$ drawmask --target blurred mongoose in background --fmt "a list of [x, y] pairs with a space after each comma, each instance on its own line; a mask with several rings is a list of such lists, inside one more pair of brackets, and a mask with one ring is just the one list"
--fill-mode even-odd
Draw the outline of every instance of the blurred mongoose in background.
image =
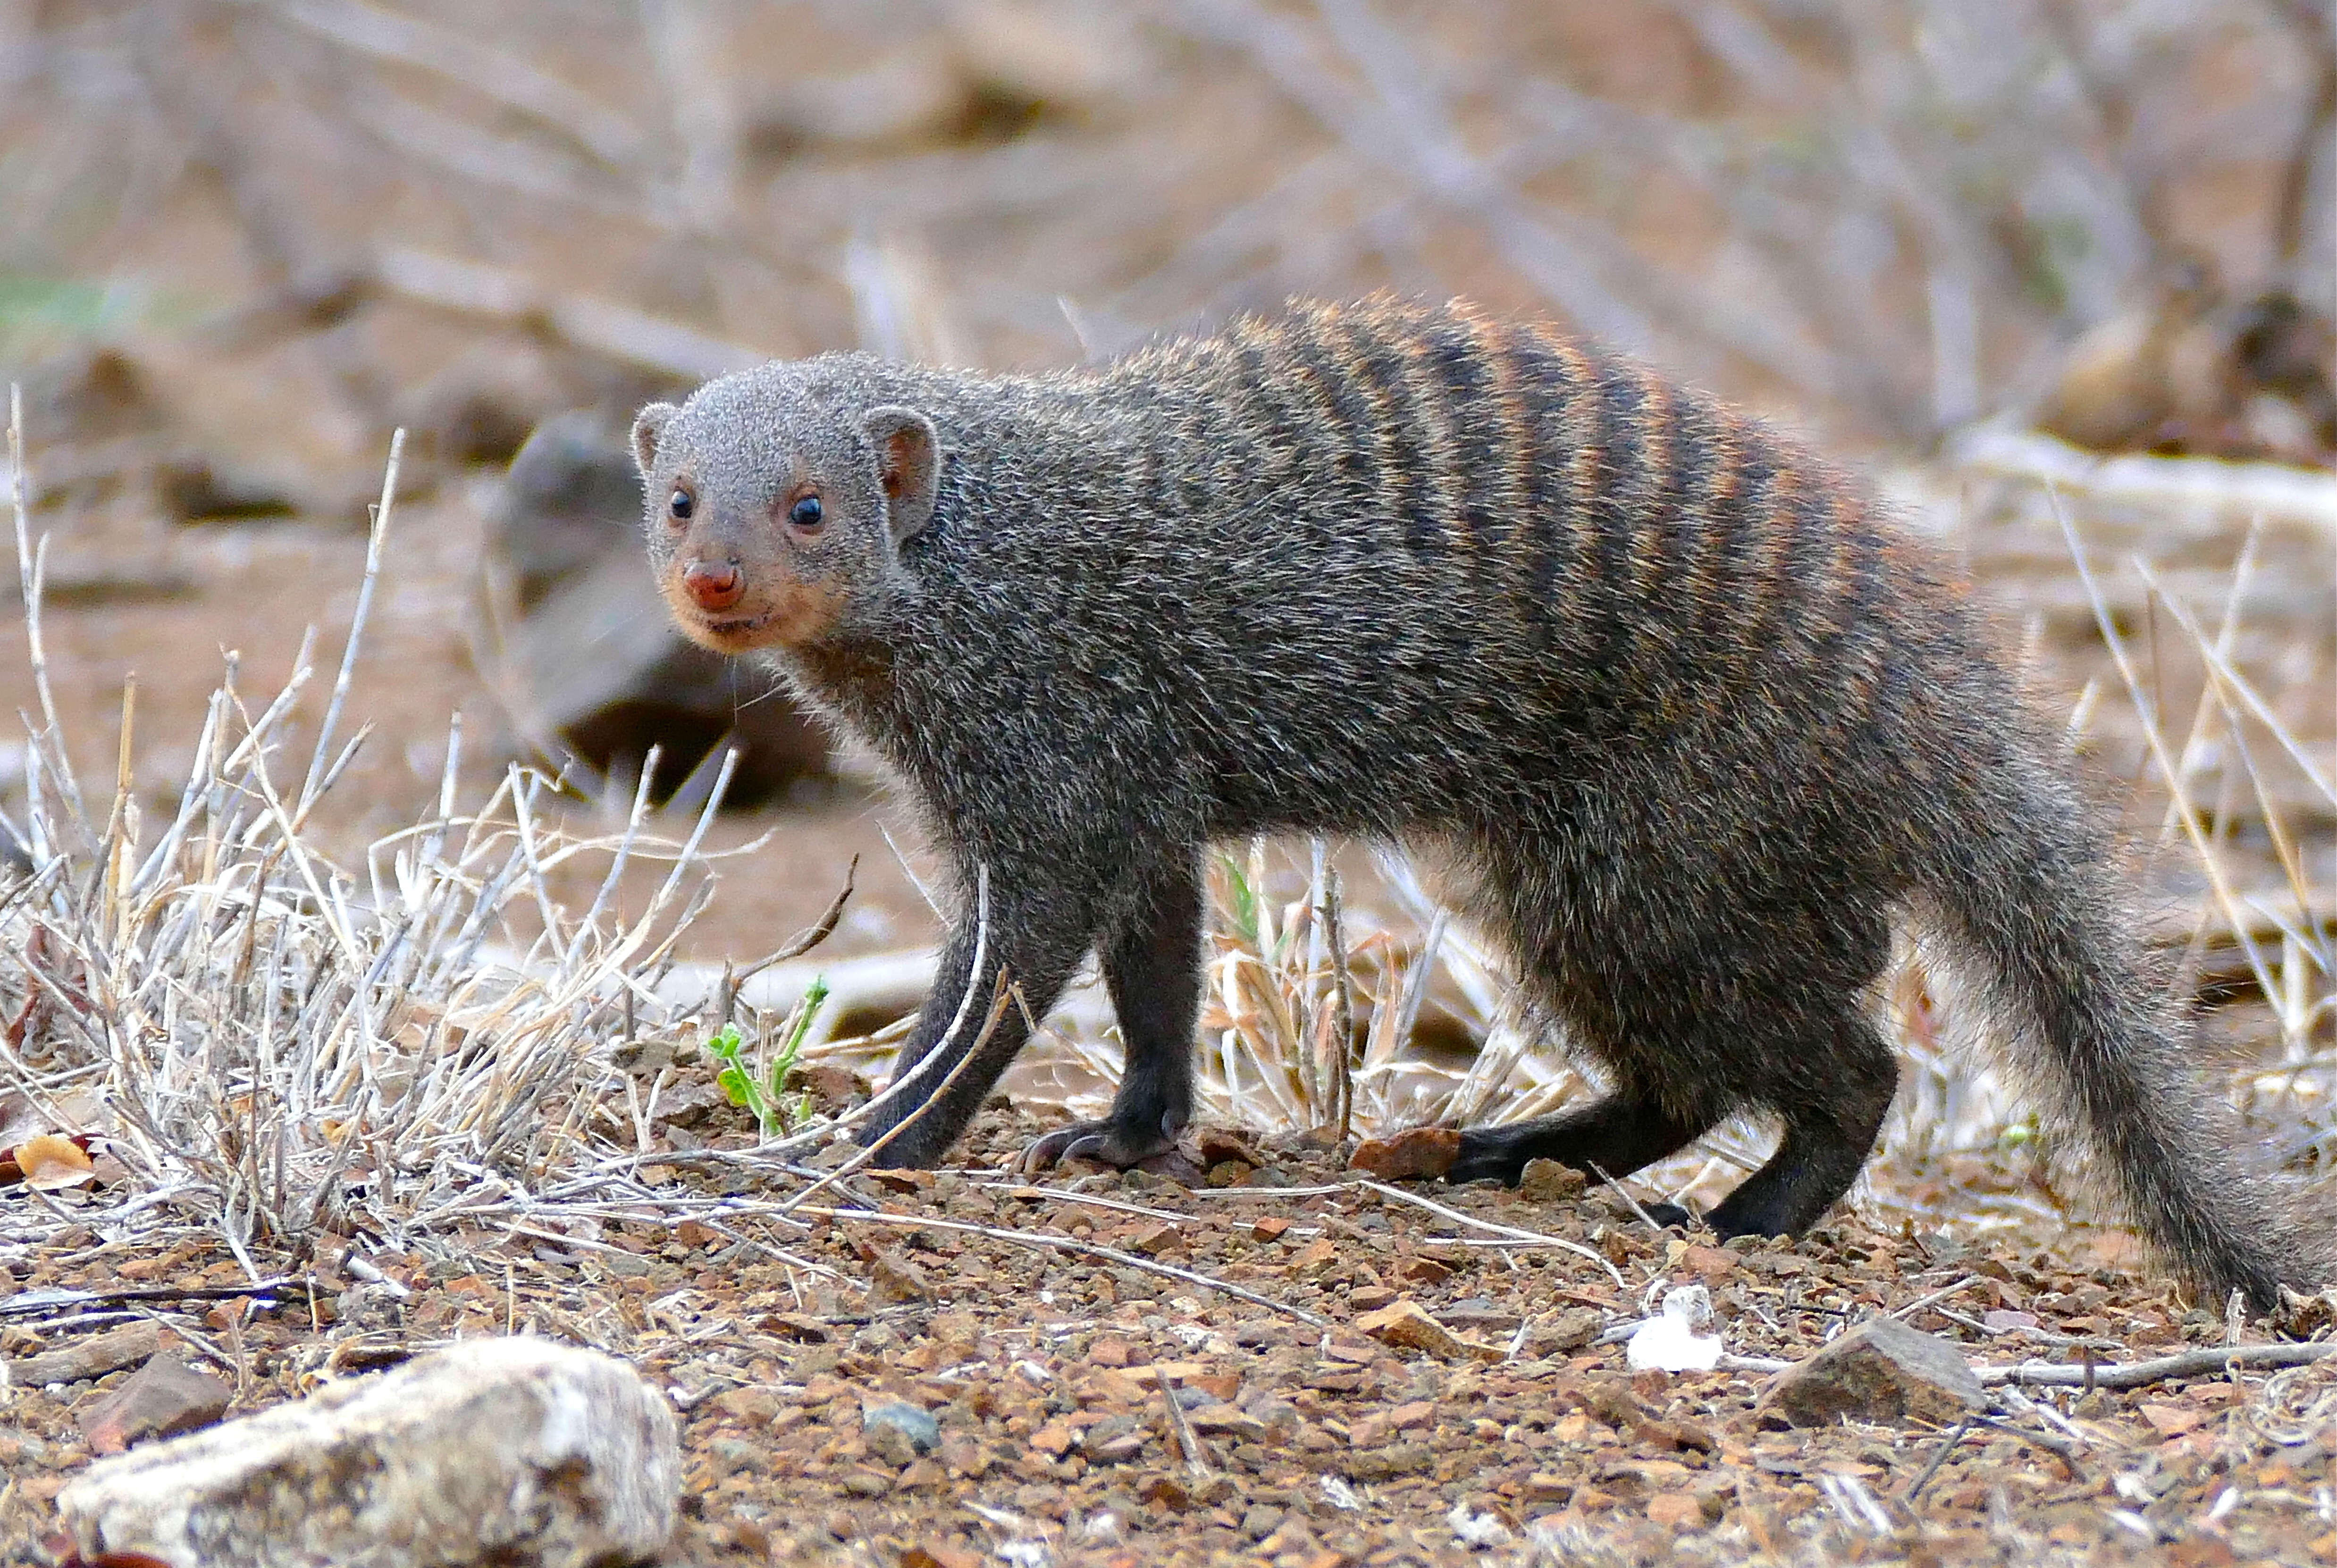
[[927, 1165], [950, 1148], [1027, 1035], [1012, 1007], [963, 1069], [1002, 970], [1039, 1016], [1094, 949], [1125, 1037], [1126, 1072], [1109, 1115], [1042, 1138], [1032, 1154], [1131, 1164], [1168, 1148], [1187, 1118], [1201, 965], [1203, 847], [1214, 839], [1289, 831], [1431, 840], [1469, 874], [1469, 911], [1504, 942], [1528, 998], [1605, 1068], [1612, 1093], [1554, 1116], [1465, 1132], [1451, 1179], [1517, 1178], [1533, 1157], [1621, 1174], [1668, 1155], [1739, 1109], [1771, 1112], [1784, 1125], [1776, 1154], [1706, 1216], [1719, 1233], [1803, 1234], [1853, 1183], [1894, 1096], [1896, 1061], [1863, 1003], [1889, 955], [1889, 919], [1912, 907], [1989, 977], [2027, 1083], [2088, 1137], [2141, 1226], [2197, 1284], [2267, 1305], [2328, 1271], [2280, 1184], [2249, 1168], [2238, 1120], [2185, 1064], [2183, 1023], [2149, 980], [2109, 872], [2110, 848], [1949, 567], [1806, 447], [1630, 360], [1466, 306], [1305, 306], [1087, 370], [1022, 378], [892, 364], [851, 352], [763, 365], [642, 411], [634, 430], [653, 566], [680, 625], [711, 649], [771, 652], [801, 696], [889, 759], [947, 854], [958, 909], [935, 985], [867, 1139], [901, 1126], [880, 1163]]

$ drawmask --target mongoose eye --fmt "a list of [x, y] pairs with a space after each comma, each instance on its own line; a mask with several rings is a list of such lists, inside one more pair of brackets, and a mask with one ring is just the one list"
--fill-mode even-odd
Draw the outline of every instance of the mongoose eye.
[[807, 532], [815, 531], [823, 523], [824, 509], [818, 497], [807, 495], [797, 500], [791, 507], [787, 514], [790, 524], [797, 529]]
[[670, 495], [669, 504], [670, 514], [674, 520], [686, 521], [694, 514], [694, 497], [687, 488], [677, 487]]

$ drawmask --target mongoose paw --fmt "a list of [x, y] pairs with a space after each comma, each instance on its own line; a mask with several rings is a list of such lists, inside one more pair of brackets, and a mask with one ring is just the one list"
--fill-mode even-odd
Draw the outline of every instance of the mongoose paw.
[[1026, 1174], [1042, 1171], [1066, 1160], [1080, 1160], [1125, 1171], [1176, 1151], [1175, 1137], [1157, 1129], [1145, 1133], [1134, 1131], [1108, 1119], [1073, 1123], [1031, 1143], [1024, 1151], [1020, 1164]]
[[1641, 1205], [1647, 1216], [1658, 1229], [1682, 1228], [1692, 1231], [1697, 1228], [1699, 1222], [1684, 1206], [1668, 1203], [1655, 1203]]
[[1458, 1153], [1442, 1178], [1451, 1185], [1477, 1181], [1492, 1180], [1511, 1187], [1519, 1184], [1530, 1154], [1513, 1146], [1498, 1129], [1472, 1129], [1462, 1132]]
[[[870, 1161], [872, 1167], [879, 1169], [915, 1169], [930, 1167], [937, 1162], [939, 1151], [929, 1148], [924, 1141], [915, 1135], [914, 1128], [875, 1151]], [[875, 1143], [889, 1129], [879, 1128], [872, 1132], [864, 1128], [858, 1141], [864, 1145]]]

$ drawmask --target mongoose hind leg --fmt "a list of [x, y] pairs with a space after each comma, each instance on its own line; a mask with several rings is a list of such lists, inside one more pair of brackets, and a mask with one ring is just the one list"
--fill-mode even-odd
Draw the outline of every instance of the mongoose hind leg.
[[1823, 1028], [1830, 1037], [1807, 1041], [1808, 1059], [1825, 1064], [1829, 1081], [1823, 1093], [1812, 1091], [1795, 1103], [1780, 1105], [1785, 1129], [1774, 1156], [1711, 1211], [1705, 1221], [1719, 1235], [1801, 1236], [1807, 1233], [1852, 1185], [1869, 1155], [1896, 1090], [1896, 1060], [1871, 1022], [1848, 1008]]
[[[1677, 841], [1661, 823], [1609, 838], [1627, 847], [1609, 868], [1581, 871], [1553, 852], [1545, 858], [1568, 881], [1589, 884], [1620, 940], [1576, 950], [1543, 936], [1566, 925], [1535, 879], [1531, 854], [1495, 852], [1488, 858], [1530, 985], [1587, 1054], [1606, 1066], [1618, 1089], [1590, 1106], [1511, 1127], [1465, 1131], [1452, 1177], [1517, 1179], [1527, 1159], [1545, 1158], [1618, 1178], [1673, 1154], [1738, 1108], [1768, 1107], [1785, 1124], [1774, 1156], [1711, 1212], [1707, 1222], [1722, 1234], [1804, 1234], [1852, 1184], [1872, 1147], [1896, 1086], [1896, 1060], [1856, 1001], [1888, 960], [1890, 932], [1882, 906], [1858, 885], [1852, 860], [1804, 870], [1804, 886], [1785, 885], [1764, 854], [1736, 845], [1729, 881], [1708, 885], [1701, 903], [1682, 903], [1678, 892], [1733, 857]], [[1647, 1206], [1657, 1224], [1688, 1223], [1687, 1211], [1670, 1203]]]
[[1100, 947], [1101, 968], [1124, 1041], [1124, 1074], [1110, 1114], [1101, 1119], [1074, 1123], [1033, 1141], [1022, 1156], [1025, 1170], [1041, 1170], [1069, 1157], [1128, 1169], [1171, 1150], [1192, 1112], [1192, 1052], [1201, 983], [1201, 892], [1197, 852], [1188, 847], [1167, 857], [1133, 907], [1109, 930]]
[[1667, 1156], [1702, 1134], [1706, 1126], [1680, 1118], [1650, 1098], [1620, 1090], [1586, 1106], [1508, 1125], [1470, 1129], [1462, 1132], [1458, 1157], [1445, 1179], [1456, 1183], [1489, 1178], [1517, 1185], [1529, 1161], [1545, 1158], [1586, 1173], [1595, 1168], [1618, 1177]]

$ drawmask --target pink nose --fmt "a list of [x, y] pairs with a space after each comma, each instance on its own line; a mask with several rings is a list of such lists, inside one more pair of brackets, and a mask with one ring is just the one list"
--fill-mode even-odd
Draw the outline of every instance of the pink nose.
[[683, 582], [700, 608], [711, 611], [728, 609], [737, 602], [741, 593], [741, 577], [735, 565], [721, 561], [697, 560], [690, 563], [683, 572]]

